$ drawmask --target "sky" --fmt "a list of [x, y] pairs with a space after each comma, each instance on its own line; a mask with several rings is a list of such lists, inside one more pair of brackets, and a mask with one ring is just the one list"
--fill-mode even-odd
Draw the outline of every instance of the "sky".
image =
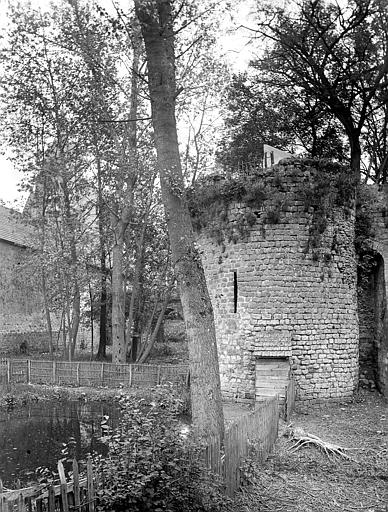
[[[27, 198], [26, 195], [21, 193], [18, 185], [23, 175], [23, 173], [16, 170], [6, 156], [6, 148], [0, 148], [0, 202], [3, 202], [6, 206], [15, 208], [21, 210]], [[243, 30], [235, 31], [232, 33], [225, 29], [225, 36], [220, 39], [220, 43], [226, 55], [231, 66], [237, 71], [244, 69], [247, 65], [251, 55], [247, 41], [247, 35], [244, 36]], [[254, 4], [254, 0], [244, 0], [239, 7], [237, 22], [243, 24], [249, 24], [249, 18]], [[39, 6], [43, 8], [47, 7], [51, 0], [32, 0], [32, 4], [34, 8]], [[6, 17], [0, 16], [0, 31], [6, 29]], [[4, 12], [8, 0], [0, 0], [0, 12]], [[112, 0], [99, 0], [106, 7], [112, 4]], [[118, 0], [117, 3], [128, 3]]]

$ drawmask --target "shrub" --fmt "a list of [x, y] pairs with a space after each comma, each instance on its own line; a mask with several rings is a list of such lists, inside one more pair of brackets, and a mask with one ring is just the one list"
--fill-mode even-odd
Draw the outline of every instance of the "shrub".
[[94, 461], [98, 471], [103, 474], [103, 489], [98, 492], [98, 510], [106, 510], [142, 512], [151, 510], [155, 512], [196, 511], [219, 511], [226, 501], [221, 492], [221, 487], [217, 479], [202, 467], [200, 461], [200, 447], [194, 445], [193, 441], [182, 433], [183, 425], [178, 416], [182, 406], [181, 401], [172, 394], [170, 388], [158, 388], [155, 392], [152, 402], [132, 396], [123, 398], [121, 402], [123, 413], [119, 427], [111, 431], [107, 424], [103, 424], [104, 435], [103, 440], [108, 444], [109, 452], [107, 457], [96, 456]]

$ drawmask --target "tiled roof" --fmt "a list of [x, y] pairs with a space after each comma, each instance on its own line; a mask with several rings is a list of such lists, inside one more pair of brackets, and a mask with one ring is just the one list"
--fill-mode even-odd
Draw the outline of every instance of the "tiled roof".
[[20, 213], [0, 205], [0, 239], [21, 246], [31, 246], [32, 229], [24, 223]]

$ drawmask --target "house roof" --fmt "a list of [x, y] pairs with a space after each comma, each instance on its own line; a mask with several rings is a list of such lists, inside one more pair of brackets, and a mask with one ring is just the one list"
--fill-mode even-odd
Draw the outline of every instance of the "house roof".
[[13, 210], [0, 205], [0, 240], [2, 240], [20, 246], [31, 246], [32, 229], [23, 222], [21, 214]]

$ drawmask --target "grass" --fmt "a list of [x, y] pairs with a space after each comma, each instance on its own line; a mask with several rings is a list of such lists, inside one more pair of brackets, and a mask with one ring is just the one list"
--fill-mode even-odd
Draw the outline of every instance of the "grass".
[[290, 449], [294, 444], [288, 435], [290, 428], [283, 424], [273, 453], [263, 467], [259, 467], [251, 460], [245, 467], [247, 483], [235, 500], [236, 510], [255, 512], [384, 512], [388, 511], [388, 411], [387, 402], [377, 393], [363, 391], [352, 402], [326, 406], [319, 410], [312, 410], [307, 414], [295, 413], [292, 418], [292, 428], [298, 428], [317, 436], [323, 440], [346, 448], [353, 461], [327, 455], [314, 446], [306, 446], [291, 454]]

